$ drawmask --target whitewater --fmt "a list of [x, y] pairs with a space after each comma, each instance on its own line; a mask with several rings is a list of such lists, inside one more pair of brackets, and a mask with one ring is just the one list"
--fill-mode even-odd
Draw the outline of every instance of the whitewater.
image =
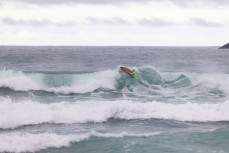
[[[229, 152], [228, 144], [229, 140], [229, 110], [229, 74], [228, 61], [229, 55], [227, 51], [221, 51], [213, 47], [53, 47], [29, 47], [23, 46], [19, 47], [1, 46], [0, 53], [0, 152], [37, 152], [42, 153], [47, 152], [51, 153], [62, 152], [118, 152], [122, 153], [131, 152], [155, 152], [159, 153], [170, 152], [180, 152], [184, 153], [197, 152]], [[126, 66], [136, 70], [138, 76], [134, 79], [119, 69], [120, 66]]]

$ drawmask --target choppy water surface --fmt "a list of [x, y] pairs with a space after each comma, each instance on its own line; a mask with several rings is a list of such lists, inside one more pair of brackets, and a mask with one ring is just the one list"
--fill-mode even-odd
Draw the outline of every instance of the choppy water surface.
[[[143, 152], [154, 153], [176, 152], [181, 153], [204, 152], [208, 153], [229, 152], [229, 75], [229, 50], [219, 50], [215, 47], [16, 47], [1, 46], [0, 52], [0, 152], [38, 152], [43, 153], [72, 152], [107, 152], [122, 153], [131, 152], [138, 153]], [[133, 79], [126, 74], [119, 70], [119, 66], [127, 66], [137, 71], [137, 77]]]

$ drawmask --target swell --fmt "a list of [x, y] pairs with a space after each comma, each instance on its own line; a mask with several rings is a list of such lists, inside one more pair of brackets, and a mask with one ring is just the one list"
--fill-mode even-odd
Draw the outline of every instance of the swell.
[[76, 123], [85, 123], [92, 122], [96, 123], [105, 122], [112, 118], [129, 120], [134, 119], [161, 119], [172, 120], [185, 121], [204, 122], [208, 122], [229, 121], [229, 113], [227, 109], [229, 106], [229, 100], [222, 103], [200, 103], [202, 104], [194, 103], [187, 103], [177, 104], [157, 102], [154, 101], [145, 103], [141, 102], [136, 102], [128, 100], [104, 101], [96, 101], [68, 102], [52, 103], [48, 104], [31, 101], [27, 100], [14, 102], [9, 98], [1, 98], [0, 108], [0, 112], [2, 112], [0, 119], [0, 128], [7, 129], [14, 128], [26, 125], [33, 125], [47, 123], [52, 123], [56, 124], [61, 123], [67, 124]]

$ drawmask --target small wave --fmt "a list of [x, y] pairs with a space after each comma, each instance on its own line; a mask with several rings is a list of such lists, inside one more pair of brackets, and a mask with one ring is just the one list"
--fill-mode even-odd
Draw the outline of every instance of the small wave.
[[0, 134], [1, 139], [0, 140], [0, 152], [14, 152], [18, 153], [23, 152], [33, 152], [52, 147], [57, 148], [66, 147], [71, 145], [71, 143], [74, 143], [86, 140], [93, 136], [100, 137], [111, 138], [134, 137], [145, 137], [152, 136], [158, 134], [158, 133], [135, 134], [123, 133], [100, 133], [92, 131], [92, 132], [84, 134], [74, 135], [60, 135], [52, 133], [42, 133], [38, 134], [22, 133], [18, 132], [10, 133], [4, 133]]
[[68, 102], [52, 103], [47, 104], [30, 101], [26, 101], [12, 102], [12, 100], [8, 98], [1, 98], [0, 103], [0, 110], [1, 114], [0, 119], [0, 128], [5, 129], [14, 128], [26, 125], [33, 125], [47, 123], [72, 123], [105, 122], [111, 118], [116, 118], [129, 120], [132, 119], [163, 119], [185, 121], [203, 122], [214, 121], [229, 121], [229, 113], [227, 109], [229, 106], [229, 101], [225, 101], [224, 103], [218, 103], [214, 104], [206, 103], [199, 104], [195, 103], [171, 104], [172, 103], [150, 102], [144, 103], [125, 100], [109, 101], [87, 101], [71, 103]]

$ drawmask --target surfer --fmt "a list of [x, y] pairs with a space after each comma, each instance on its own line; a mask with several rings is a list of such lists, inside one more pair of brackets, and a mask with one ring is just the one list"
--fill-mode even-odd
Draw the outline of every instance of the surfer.
[[135, 78], [137, 74], [137, 73], [134, 69], [132, 70], [126, 67], [120, 67], [121, 70], [128, 74], [133, 78]]

